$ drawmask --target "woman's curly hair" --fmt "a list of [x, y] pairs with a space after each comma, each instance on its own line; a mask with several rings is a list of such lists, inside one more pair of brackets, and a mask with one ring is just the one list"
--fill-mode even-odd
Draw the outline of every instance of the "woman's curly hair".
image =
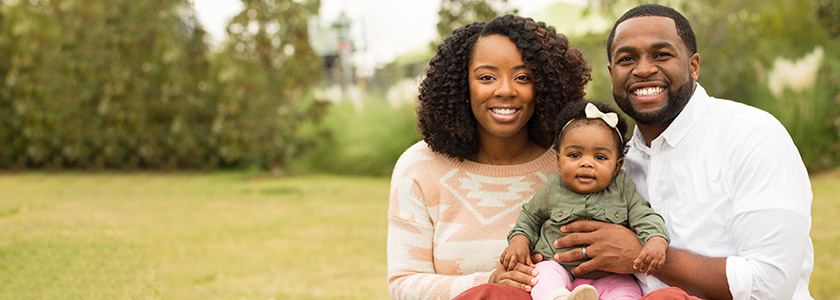
[[[628, 124], [626, 120], [619, 111], [610, 105], [602, 102], [586, 101], [581, 101], [568, 104], [557, 116], [555, 126], [557, 134], [557, 138], [554, 144], [554, 149], [559, 152], [559, 147], [564, 134], [571, 129], [577, 127], [582, 126], [589, 123], [574, 121], [572, 120], [598, 120], [586, 118], [585, 108], [587, 103], [591, 103], [597, 107], [602, 113], [616, 113], [618, 117], [618, 122], [616, 126], [617, 131], [610, 128], [616, 142], [618, 157], [623, 157], [627, 140], [626, 136], [628, 128]], [[608, 127], [608, 124], [599, 121], [603, 126]]]
[[481, 37], [497, 34], [507, 36], [522, 54], [522, 59], [531, 73], [534, 90], [535, 111], [527, 125], [530, 138], [537, 144], [546, 148], [550, 148], [556, 135], [555, 120], [557, 114], [567, 103], [584, 100], [585, 86], [591, 80], [590, 69], [579, 50], [570, 46], [566, 37], [555, 32], [554, 28], [528, 18], [512, 15], [504, 15], [487, 22], [476, 22], [457, 29], [438, 46], [435, 56], [430, 60], [428, 69], [420, 85], [419, 106], [417, 110], [418, 127], [426, 142], [433, 151], [461, 160], [474, 158], [479, 152], [479, 139], [475, 117], [471, 111], [468, 70], [476, 41]]

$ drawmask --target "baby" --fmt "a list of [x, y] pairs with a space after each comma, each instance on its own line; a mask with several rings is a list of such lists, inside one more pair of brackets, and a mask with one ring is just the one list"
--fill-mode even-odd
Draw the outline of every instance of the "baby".
[[[554, 249], [553, 241], [567, 234], [560, 231], [560, 226], [573, 221], [588, 219], [620, 224], [635, 231], [640, 242], [644, 245], [639, 256], [634, 262], [634, 269], [649, 274], [664, 266], [668, 237], [663, 218], [652, 210], [648, 202], [637, 193], [635, 185], [621, 168], [624, 153], [626, 121], [608, 104], [583, 101], [569, 104], [560, 114], [558, 120], [559, 134], [555, 143], [558, 159], [559, 174], [551, 173], [547, 182], [523, 207], [515, 225], [508, 236], [509, 246], [501, 253], [500, 264], [510, 271], [518, 263], [532, 265], [531, 253], [539, 253], [546, 259], [536, 264], [538, 282], [531, 290], [532, 299], [539, 300], [551, 299], [590, 300], [607, 299], [639, 299], [642, 295], [639, 287], [631, 274], [614, 274], [601, 271], [590, 272], [576, 278], [569, 271], [584, 261], [558, 263], [552, 259], [557, 252], [564, 252], [573, 248]], [[585, 246], [579, 248], [584, 259], [588, 259]]]

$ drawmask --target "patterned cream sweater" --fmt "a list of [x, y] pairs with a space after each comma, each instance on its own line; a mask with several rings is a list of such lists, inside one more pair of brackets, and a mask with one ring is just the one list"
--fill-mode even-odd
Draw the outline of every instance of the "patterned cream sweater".
[[481, 164], [466, 160], [462, 162], [431, 151], [423, 140], [406, 150], [397, 161], [392, 175], [390, 191], [389, 224], [387, 248], [389, 290], [393, 299], [450, 299], [469, 288], [487, 282], [498, 261], [499, 256], [507, 245], [506, 237], [516, 220], [522, 205], [546, 182], [549, 173], [557, 171], [556, 151], [550, 150], [538, 158], [525, 164], [502, 166]]

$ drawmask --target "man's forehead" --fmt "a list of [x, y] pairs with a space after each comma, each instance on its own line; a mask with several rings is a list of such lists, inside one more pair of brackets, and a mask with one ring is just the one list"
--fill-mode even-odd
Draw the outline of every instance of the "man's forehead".
[[615, 49], [625, 40], [632, 40], [653, 37], [661, 41], [657, 42], [672, 40], [671, 42], [684, 47], [682, 40], [677, 33], [676, 24], [673, 19], [667, 17], [657, 16], [641, 16], [625, 20], [616, 26], [615, 34], [612, 48]]

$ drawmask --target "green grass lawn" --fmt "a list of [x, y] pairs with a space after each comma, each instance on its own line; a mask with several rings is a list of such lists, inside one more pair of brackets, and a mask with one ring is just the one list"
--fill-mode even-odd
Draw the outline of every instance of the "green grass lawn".
[[[388, 179], [327, 176], [291, 178], [274, 178], [244, 173], [170, 174], [23, 173], [19, 174], [0, 174], [0, 299], [362, 299], [387, 299], [385, 250]], [[814, 199], [812, 237], [815, 245], [817, 265], [811, 280], [812, 295], [817, 299], [831, 299], [840, 285], [840, 278], [834, 275], [840, 263], [840, 172], [813, 177]]]

